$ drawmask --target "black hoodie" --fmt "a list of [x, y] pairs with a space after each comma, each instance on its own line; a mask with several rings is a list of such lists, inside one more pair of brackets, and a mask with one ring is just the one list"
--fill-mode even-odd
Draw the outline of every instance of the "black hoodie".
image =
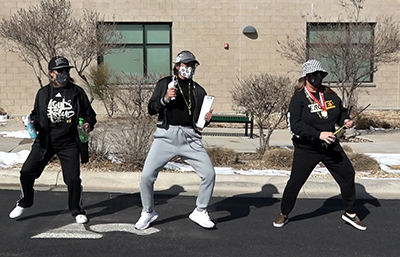
[[[323, 94], [327, 108], [328, 114], [328, 118], [326, 119], [320, 118], [318, 114], [319, 107], [317, 103], [310, 103], [309, 99], [306, 96], [306, 92], [304, 90], [295, 93], [290, 103], [288, 116], [289, 130], [293, 135], [292, 140], [295, 146], [298, 147], [310, 149], [319, 150], [322, 146], [323, 141], [319, 139], [319, 136], [322, 131], [326, 131], [335, 132], [335, 124], [340, 126], [344, 124], [344, 120], [349, 118], [348, 110], [342, 106], [341, 100], [334, 92], [330, 93], [326, 92]], [[339, 146], [338, 140], [337, 140], [328, 147], [331, 149], [341, 149]], [[315, 97], [319, 100], [319, 97], [318, 93], [313, 93]]]
[[[35, 140], [34, 144], [38, 144], [43, 151], [42, 156], [44, 156], [48, 147], [50, 131], [50, 121], [47, 115], [50, 92], [52, 86], [50, 83], [38, 90], [34, 104], [34, 108], [30, 115], [34, 123], [35, 128], [39, 134]], [[83, 118], [85, 123], [89, 123], [92, 130], [97, 121], [95, 111], [92, 109], [91, 104], [86, 94], [82, 88], [72, 83], [67, 84], [72, 88], [73, 93], [72, 98], [73, 107], [75, 111], [72, 122], [74, 125], [74, 129], [78, 124], [78, 119]], [[75, 129], [76, 141], [77, 141], [81, 154], [81, 162], [84, 163], [88, 161], [88, 143], [81, 143], [78, 136], [77, 130]]]

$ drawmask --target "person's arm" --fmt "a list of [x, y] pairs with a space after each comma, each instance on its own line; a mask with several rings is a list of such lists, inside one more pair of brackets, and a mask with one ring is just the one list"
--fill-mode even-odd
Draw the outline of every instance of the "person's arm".
[[340, 116], [339, 116], [337, 121], [337, 125], [342, 126], [342, 125], [346, 125], [346, 128], [350, 128], [353, 124], [353, 122], [350, 118], [348, 109], [344, 107], [343, 106], [341, 99], [339, 97], [339, 104], [338, 104], [340, 111]]
[[[42, 129], [42, 127], [39, 121], [39, 111], [40, 97], [39, 97], [41, 90], [39, 90], [36, 95], [34, 105], [34, 107], [30, 114], [31, 122], [35, 128], [36, 130], [36, 131], [40, 132]], [[44, 90], [43, 88], [42, 90]]]
[[[305, 138], [308, 140], [313, 140], [318, 139], [320, 135], [320, 131], [318, 131], [313, 127], [305, 123], [302, 119], [302, 113], [304, 108], [309, 108], [303, 102], [301, 92], [294, 95], [291, 101], [289, 107], [288, 119], [289, 123], [289, 129], [295, 136]], [[310, 112], [309, 115], [313, 115]]]
[[[166, 95], [168, 95], [167, 90], [167, 84], [165, 79], [157, 82], [156, 86], [150, 99], [148, 105], [148, 112], [150, 115], [154, 115], [160, 113], [165, 107], [168, 103], [170, 99], [165, 99]], [[172, 90], [174, 89], [169, 89]]]
[[86, 132], [89, 132], [93, 130], [96, 123], [97, 123], [96, 114], [92, 107], [87, 95], [86, 94], [82, 89], [83, 106], [82, 111], [82, 115], [84, 120], [84, 124]]

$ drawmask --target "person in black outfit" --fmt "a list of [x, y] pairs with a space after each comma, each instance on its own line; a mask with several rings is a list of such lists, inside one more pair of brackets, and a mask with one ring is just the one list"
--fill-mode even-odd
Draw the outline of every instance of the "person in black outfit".
[[21, 216], [26, 209], [32, 206], [34, 201], [34, 183], [36, 179], [40, 177], [45, 167], [56, 153], [60, 161], [62, 169], [64, 182], [66, 183], [69, 195], [68, 204], [71, 214], [75, 219], [77, 223], [87, 223], [88, 219], [85, 211], [82, 207], [82, 188], [80, 176], [80, 165], [79, 158], [83, 164], [88, 161], [88, 143], [83, 143], [79, 141], [77, 127], [79, 118], [83, 118], [86, 132], [88, 133], [93, 129], [96, 122], [96, 115], [86, 94], [82, 88], [72, 83], [69, 73], [71, 66], [66, 58], [58, 56], [51, 59], [48, 65], [50, 83], [39, 90], [36, 96], [34, 107], [30, 115], [31, 122], [38, 133], [32, 147], [31, 151], [20, 172], [21, 197], [16, 206], [9, 214], [9, 218], [17, 218]]
[[335, 125], [344, 126], [347, 128], [353, 127], [353, 122], [349, 117], [348, 110], [343, 108], [341, 100], [330, 88], [322, 85], [322, 80], [328, 74], [319, 61], [315, 60], [309, 60], [303, 66], [302, 75], [296, 88], [289, 107], [288, 118], [290, 132], [293, 134], [292, 140], [294, 145], [294, 155], [291, 174], [284, 191], [281, 203], [281, 212], [278, 218], [273, 222], [273, 226], [278, 227], [282, 227], [289, 221], [288, 216], [294, 207], [296, 199], [300, 190], [315, 167], [320, 161], [324, 164], [340, 187], [345, 212], [342, 216], [343, 220], [360, 230], [367, 229], [362, 224], [355, 212], [355, 171], [350, 161], [338, 141], [335, 134]]

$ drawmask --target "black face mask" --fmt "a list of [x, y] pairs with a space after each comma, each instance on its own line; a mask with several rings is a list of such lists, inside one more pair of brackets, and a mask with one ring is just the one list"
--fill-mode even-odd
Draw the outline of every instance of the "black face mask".
[[307, 81], [314, 87], [318, 87], [322, 86], [322, 83], [323, 77], [321, 73], [322, 72], [314, 72], [316, 73], [312, 73], [308, 75]]
[[70, 79], [70, 77], [68, 73], [60, 73], [56, 75], [56, 82], [63, 86], [66, 86], [68, 83]]

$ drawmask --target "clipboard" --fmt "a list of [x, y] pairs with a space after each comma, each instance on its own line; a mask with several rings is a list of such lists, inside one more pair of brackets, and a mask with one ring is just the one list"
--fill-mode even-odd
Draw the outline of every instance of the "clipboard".
[[215, 97], [210, 95], [205, 95], [204, 98], [199, 116], [197, 123], [196, 121], [196, 126], [199, 128], [204, 128], [206, 122], [205, 119], [206, 114], [211, 110]]

